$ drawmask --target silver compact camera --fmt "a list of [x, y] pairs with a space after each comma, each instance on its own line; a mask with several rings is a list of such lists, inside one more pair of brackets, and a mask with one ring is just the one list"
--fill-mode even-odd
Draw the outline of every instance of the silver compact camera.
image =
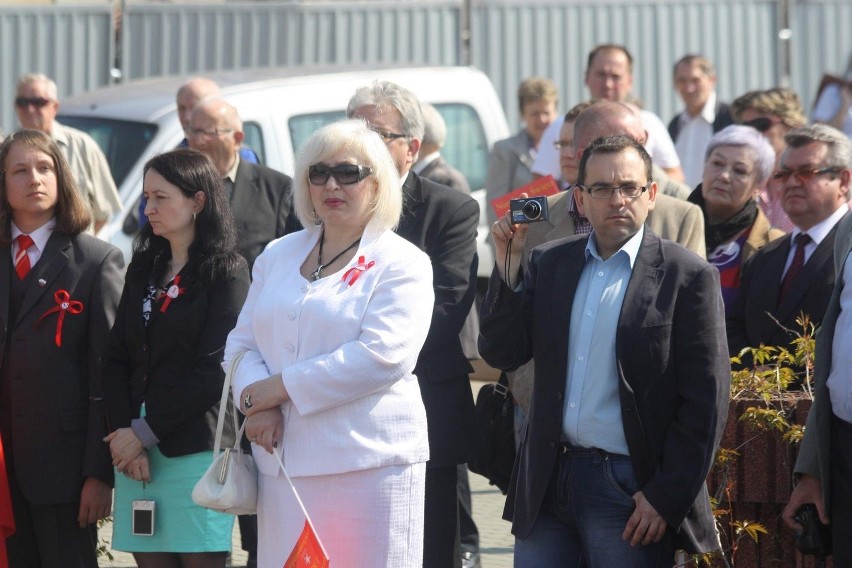
[[529, 223], [548, 220], [549, 216], [547, 197], [544, 196], [514, 199], [510, 200], [510, 204], [511, 220], [512, 224]]

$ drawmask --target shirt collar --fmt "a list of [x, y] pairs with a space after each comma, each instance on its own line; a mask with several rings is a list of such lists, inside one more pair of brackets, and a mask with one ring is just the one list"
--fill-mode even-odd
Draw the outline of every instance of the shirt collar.
[[411, 168], [413, 172], [419, 175], [427, 166], [440, 157], [440, 151], [436, 151], [429, 154], [419, 158], [417, 163]]
[[714, 123], [716, 116], [716, 108], [717, 96], [715, 91], [712, 91], [709, 96], [701, 112], [701, 116], [710, 124]]
[[832, 229], [835, 225], [845, 214], [849, 209], [848, 203], [844, 201], [840, 207], [826, 219], [818, 223], [806, 231], [802, 231], [799, 227], [794, 227], [791, 232], [791, 242], [795, 242], [795, 239], [800, 233], [805, 232], [809, 235], [812, 241], [815, 245], [819, 245]]
[[[38, 250], [42, 253], [44, 251], [47, 243], [56, 224], [56, 220], [54, 216], [48, 222], [29, 234]], [[26, 234], [16, 226], [13, 221], [11, 224], [11, 234], [12, 240], [16, 239], [19, 235]]]
[[240, 163], [240, 157], [238, 151], [236, 154], [235, 160], [232, 166], [228, 171], [224, 177], [231, 181], [234, 184], [236, 180], [236, 173]]
[[[644, 234], [644, 223], [637, 232], [614, 254], [609, 258], [613, 258], [621, 254], [626, 254], [631, 270], [634, 266], [641, 244]], [[597, 251], [595, 232], [593, 230], [587, 242], [585, 252], [587, 261], [590, 255], [603, 262], [605, 262]]]

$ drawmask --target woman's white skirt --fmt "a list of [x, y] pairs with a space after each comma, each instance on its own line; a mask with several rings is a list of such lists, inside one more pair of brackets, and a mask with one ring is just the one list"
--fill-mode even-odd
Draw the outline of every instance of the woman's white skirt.
[[[425, 462], [411, 465], [386, 467], [339, 474], [291, 478], [309, 514], [317, 535], [328, 555], [332, 568], [417, 568], [422, 567], [425, 487]], [[292, 551], [304, 527], [305, 518], [284, 476], [271, 477], [260, 473], [258, 500], [258, 565], [265, 567], [282, 566]]]

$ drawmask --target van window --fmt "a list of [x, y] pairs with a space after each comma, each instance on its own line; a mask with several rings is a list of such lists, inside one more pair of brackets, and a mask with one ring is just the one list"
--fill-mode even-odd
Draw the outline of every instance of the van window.
[[63, 124], [83, 131], [90, 135], [98, 143], [108, 162], [116, 186], [120, 187], [130, 170], [147, 148], [159, 129], [156, 124], [93, 117], [61, 116], [57, 119]]
[[247, 147], [254, 151], [257, 156], [258, 156], [260, 164], [266, 164], [265, 150], [261, 126], [255, 122], [244, 122], [243, 127], [244, 139], [242, 145]]
[[486, 136], [477, 112], [469, 105], [457, 103], [434, 104], [447, 124], [447, 139], [440, 153], [446, 161], [463, 173], [473, 191], [484, 188], [489, 151]]
[[333, 123], [346, 118], [345, 111], [335, 111], [307, 114], [294, 116], [289, 119], [288, 125], [294, 153], [297, 157], [303, 145], [312, 134], [323, 126]]
[[[441, 153], [445, 160], [462, 172], [473, 190], [484, 188], [488, 156], [488, 143], [478, 115], [474, 108], [468, 105], [459, 103], [440, 103], [435, 105], [447, 124], [447, 139]], [[300, 115], [291, 117], [288, 124], [291, 138], [296, 155], [309, 137], [317, 130], [323, 126], [345, 118], [345, 111], [333, 111]]]

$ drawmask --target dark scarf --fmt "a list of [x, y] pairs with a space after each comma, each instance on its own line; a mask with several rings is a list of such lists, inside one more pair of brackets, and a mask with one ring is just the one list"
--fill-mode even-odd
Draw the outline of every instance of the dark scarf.
[[708, 257], [719, 245], [729, 242], [737, 235], [754, 224], [758, 213], [757, 205], [753, 199], [748, 200], [741, 210], [726, 221], [711, 225], [706, 210], [706, 204], [702, 194], [702, 183], [688, 196], [688, 201], [697, 205], [701, 208], [704, 217], [706, 250]]

